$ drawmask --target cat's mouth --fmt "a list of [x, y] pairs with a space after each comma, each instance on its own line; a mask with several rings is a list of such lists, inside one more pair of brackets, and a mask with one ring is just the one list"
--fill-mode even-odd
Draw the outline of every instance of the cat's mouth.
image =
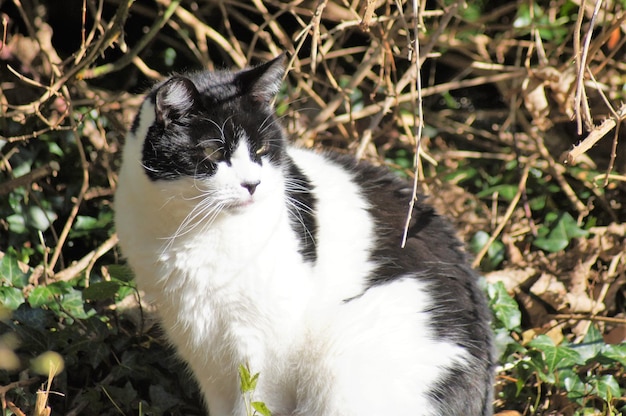
[[235, 200], [228, 204], [227, 208], [235, 210], [241, 210], [246, 208], [253, 204], [255, 202], [252, 196], [251, 197], [244, 199]]

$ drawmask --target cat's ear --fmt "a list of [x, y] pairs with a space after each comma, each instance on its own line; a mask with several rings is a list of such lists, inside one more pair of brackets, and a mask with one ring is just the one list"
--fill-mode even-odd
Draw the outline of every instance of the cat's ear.
[[256, 100], [263, 103], [269, 103], [278, 92], [281, 86], [283, 76], [285, 73], [285, 67], [286, 55], [283, 53], [277, 57], [270, 61], [252, 68], [239, 72], [236, 77], [242, 89]]
[[191, 80], [187, 78], [179, 76], [174, 76], [158, 88], [155, 98], [155, 114], [157, 122], [166, 125], [182, 117], [190, 111], [199, 99], [199, 92]]

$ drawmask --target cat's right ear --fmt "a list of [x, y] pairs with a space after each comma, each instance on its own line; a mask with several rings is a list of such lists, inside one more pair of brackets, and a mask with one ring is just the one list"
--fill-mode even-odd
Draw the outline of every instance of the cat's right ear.
[[163, 124], [166, 127], [170, 123], [179, 119], [190, 111], [199, 99], [199, 92], [191, 80], [184, 77], [177, 76], [170, 79], [158, 88], [155, 98], [155, 114], [157, 123]]

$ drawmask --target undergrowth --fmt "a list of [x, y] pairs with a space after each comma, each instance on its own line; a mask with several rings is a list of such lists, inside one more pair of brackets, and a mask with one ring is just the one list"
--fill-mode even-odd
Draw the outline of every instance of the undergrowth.
[[[144, 304], [119, 251], [112, 216], [122, 139], [147, 87], [172, 72], [200, 68], [238, 67], [266, 60], [287, 50], [290, 70], [276, 105], [293, 141], [305, 147], [329, 148], [387, 165], [408, 180], [417, 180], [418, 188], [438, 210], [453, 220], [483, 276], [493, 315], [499, 359], [494, 409], [508, 414], [613, 415], [626, 413], [626, 307], [626, 158], [623, 150], [626, 40], [624, 4], [616, 2], [528, 1], [443, 1], [417, 4], [407, 1], [314, 1], [66, 0], [0, 1], [0, 399], [3, 415], [203, 415], [201, 400], [193, 380], [164, 341], [151, 306]], [[242, 392], [250, 414], [270, 414], [253, 392], [258, 375], [241, 367]]]

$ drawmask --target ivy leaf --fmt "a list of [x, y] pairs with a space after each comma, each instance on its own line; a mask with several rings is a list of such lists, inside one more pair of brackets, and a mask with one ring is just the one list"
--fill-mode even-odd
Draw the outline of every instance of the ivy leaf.
[[620, 363], [624, 366], [626, 366], [626, 343], [616, 345], [610, 344], [605, 345], [602, 352], [602, 356], [607, 358], [613, 361], [616, 361]]
[[131, 268], [126, 265], [112, 264], [107, 266], [108, 272], [113, 279], [119, 280], [125, 282], [131, 282], [134, 278], [134, 274]]
[[609, 402], [614, 398], [621, 396], [621, 392], [619, 384], [613, 375], [604, 375], [597, 378], [590, 380], [590, 384], [593, 385], [593, 392], [606, 401]]
[[0, 282], [4, 282], [8, 285], [18, 288], [24, 288], [28, 283], [28, 274], [23, 272], [20, 268], [17, 258], [7, 252], [0, 261]]
[[571, 366], [575, 364], [582, 364], [584, 361], [578, 352], [566, 346], [556, 346], [552, 340], [546, 335], [540, 335], [528, 344], [531, 347], [542, 353], [545, 374], [552, 374], [559, 368]]
[[45, 305], [49, 306], [51, 303], [55, 302], [55, 298], [63, 293], [61, 289], [58, 285], [52, 284], [44, 286], [38, 286], [33, 289], [28, 298], [28, 302], [31, 307], [36, 308], [41, 307]]
[[[84, 319], [88, 318], [90, 314], [87, 313], [84, 308], [84, 304], [82, 294], [79, 290], [72, 288], [62, 295], [61, 300], [61, 304], [65, 312], [74, 318], [80, 319]], [[91, 311], [91, 314], [95, 313], [95, 311]]]
[[533, 245], [543, 250], [550, 252], [557, 252], [565, 249], [573, 238], [580, 238], [588, 235], [588, 231], [580, 228], [574, 218], [568, 213], [563, 213], [558, 219], [554, 227], [546, 237], [540, 237], [534, 240]]
[[10, 311], [15, 311], [19, 306], [25, 302], [23, 294], [21, 290], [15, 287], [0, 286], [0, 307], [4, 308]]
[[572, 345], [571, 347], [576, 350], [583, 360], [587, 362], [590, 360], [596, 360], [598, 355], [602, 353], [604, 345], [604, 341], [602, 335], [595, 325], [591, 325], [588, 330], [582, 343], [577, 345]]
[[121, 286], [120, 282], [112, 281], [100, 281], [92, 284], [88, 287], [84, 289], [82, 293], [82, 297], [84, 300], [101, 301], [103, 300], [114, 299], [117, 292]]
[[587, 393], [585, 383], [581, 380], [579, 375], [575, 371], [568, 369], [566, 369], [558, 372], [558, 378], [561, 384], [567, 392], [567, 396], [572, 399], [577, 400], [584, 398]]
[[487, 289], [491, 308], [495, 316], [507, 330], [519, 330], [521, 323], [521, 314], [517, 302], [508, 294], [504, 285], [501, 281], [494, 284], [489, 285]]

